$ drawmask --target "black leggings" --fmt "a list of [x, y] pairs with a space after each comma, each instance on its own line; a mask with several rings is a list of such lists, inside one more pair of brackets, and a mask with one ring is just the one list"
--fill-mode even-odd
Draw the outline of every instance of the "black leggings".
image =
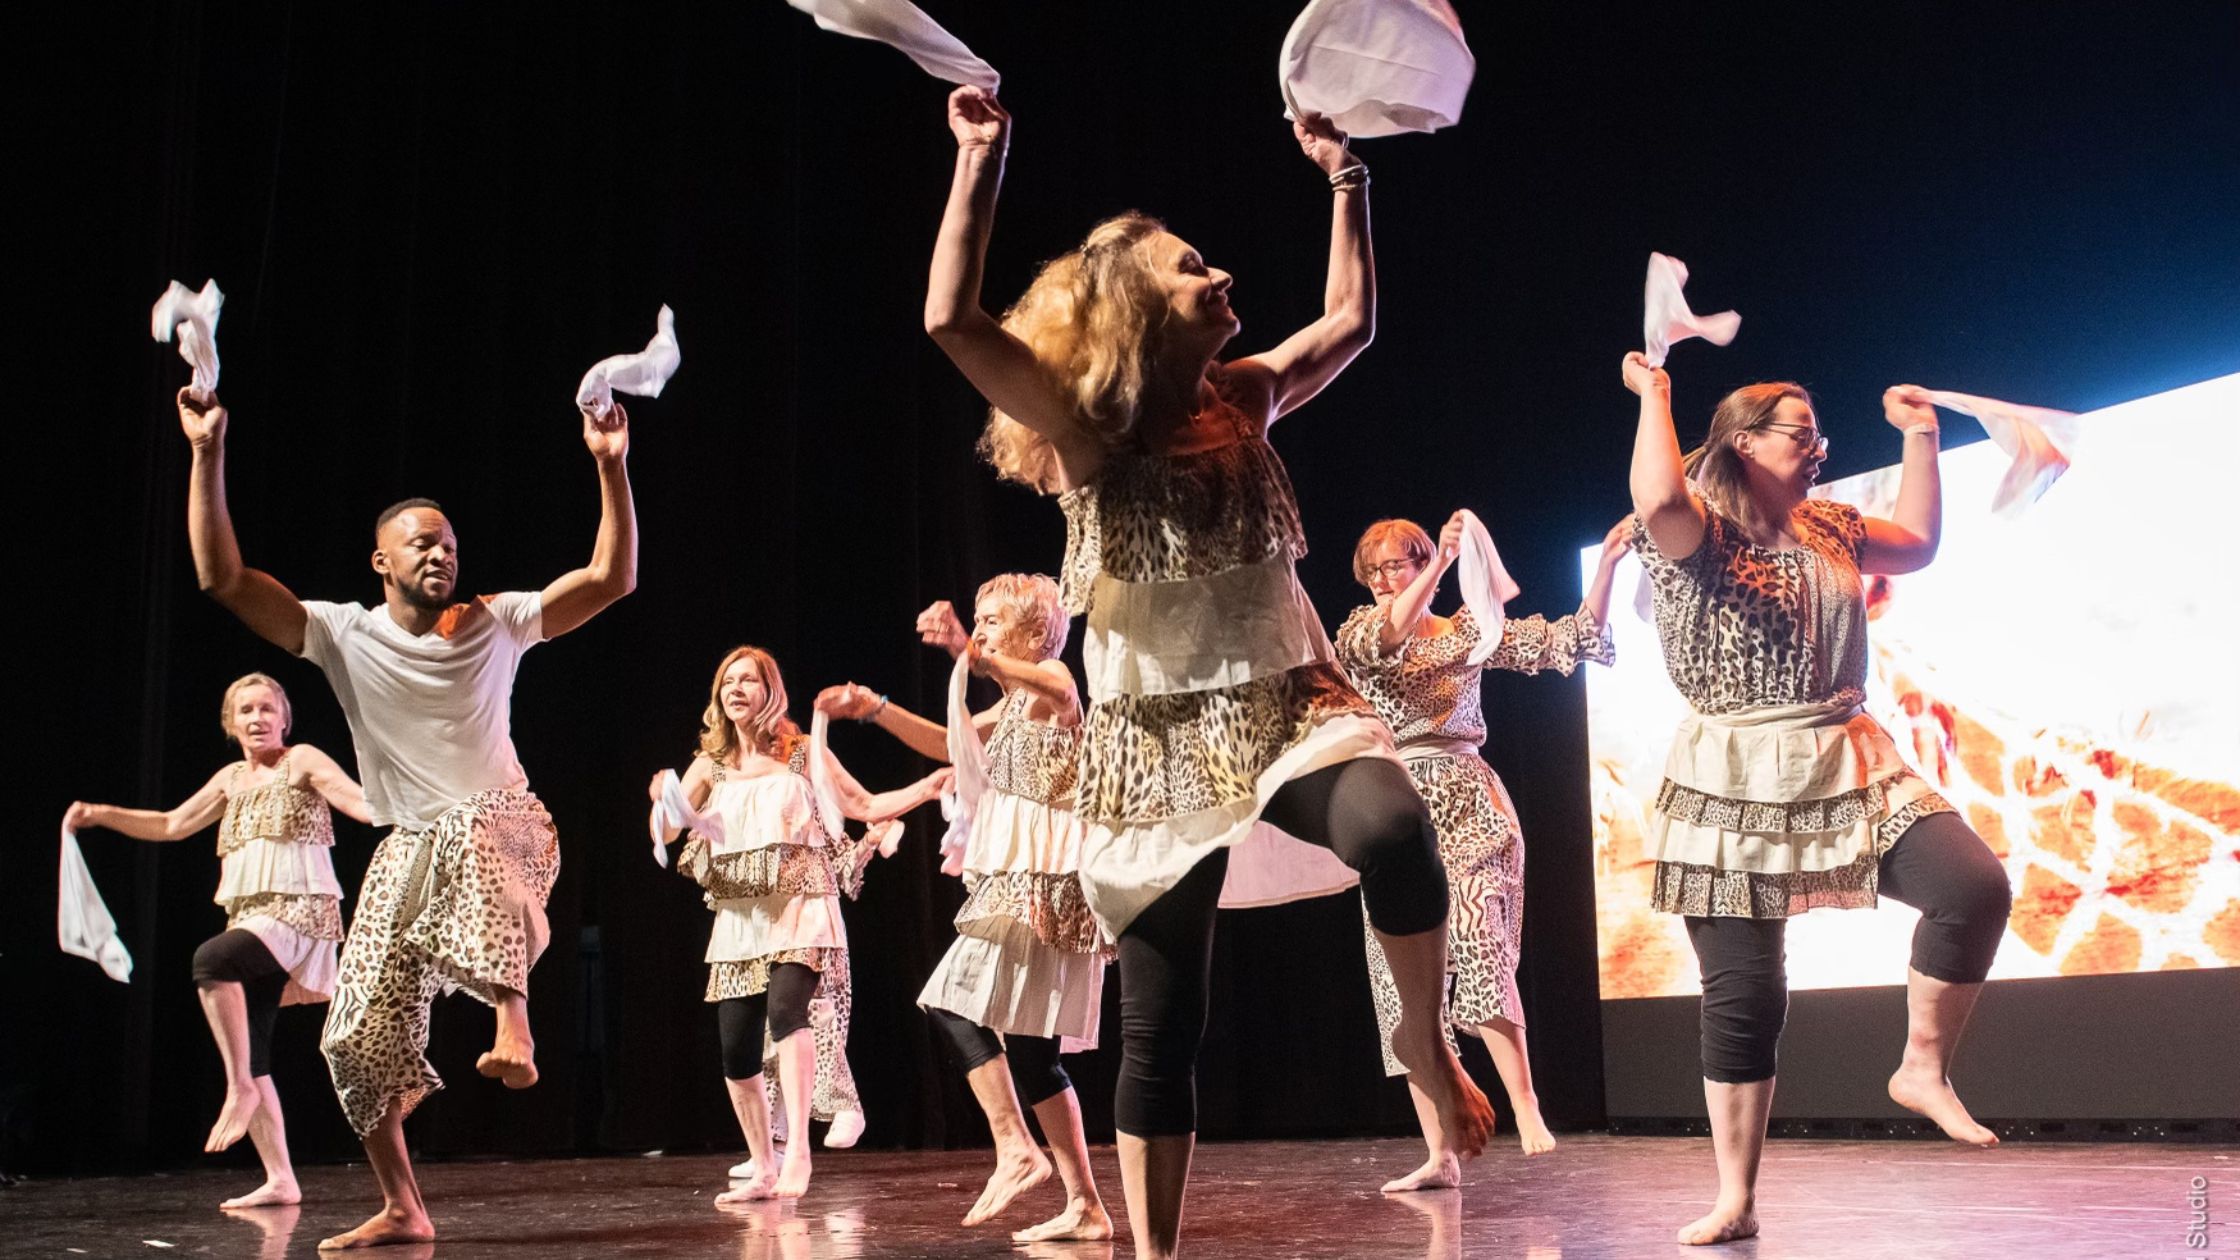
[[[1953, 812], [1923, 816], [1907, 830], [1879, 862], [1879, 892], [1922, 911], [1912, 941], [1911, 968], [1933, 979], [1960, 984], [1980, 983], [1987, 975], [2007, 922], [2012, 897], [2003, 866], [1979, 837]], [[1788, 998], [1784, 961], [1785, 920], [1690, 916], [1685, 921], [1701, 972], [1700, 1038], [1703, 1076], [1710, 1081], [1737, 1084], [1766, 1080], [1776, 1075], [1778, 1042], [1786, 1017]]]
[[952, 1012], [936, 1008], [927, 1008], [962, 1071], [967, 1073], [998, 1057], [1003, 1057], [1020, 1102], [1030, 1108], [1069, 1090], [1073, 1086], [1060, 1061], [1057, 1038], [1007, 1033], [1000, 1038], [993, 1031]]
[[[1195, 1064], [1206, 1021], [1215, 914], [1229, 859], [1226, 848], [1209, 855], [1137, 916], [1119, 938], [1123, 1054], [1115, 1100], [1118, 1130], [1139, 1137], [1186, 1135], [1196, 1129]], [[1291, 835], [1328, 848], [1360, 875], [1363, 900], [1373, 927], [1390, 936], [1412, 935], [1443, 926], [1448, 913], [1448, 888], [1428, 813], [1405, 769], [1385, 759], [1363, 758], [1328, 767], [1287, 783], [1271, 799], [1261, 818]]]
[[191, 974], [198, 987], [216, 983], [237, 983], [242, 987], [247, 1013], [250, 1076], [270, 1076], [270, 1046], [276, 1018], [289, 976], [255, 933], [233, 928], [205, 941], [194, 954]]
[[782, 963], [770, 968], [767, 989], [762, 993], [723, 999], [717, 1005], [722, 1066], [725, 1078], [742, 1082], [762, 1073], [765, 1020], [772, 1045], [810, 1026], [809, 1008], [820, 981], [819, 973], [801, 963]]

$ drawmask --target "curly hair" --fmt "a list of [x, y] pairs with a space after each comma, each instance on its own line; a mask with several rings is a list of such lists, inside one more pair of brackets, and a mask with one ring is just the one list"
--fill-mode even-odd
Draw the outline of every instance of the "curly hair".
[[[1167, 315], [1167, 300], [1142, 246], [1166, 230], [1162, 221], [1132, 210], [1097, 223], [1080, 246], [1046, 263], [1025, 292], [1002, 317], [1001, 326], [1024, 343], [1073, 405], [1075, 421], [1108, 446], [1118, 446], [1133, 432], [1160, 347], [1159, 329]], [[1055, 492], [1059, 478], [1055, 451], [1050, 440], [994, 407], [978, 448], [999, 475], [1046, 494]]]
[[991, 578], [980, 587], [975, 597], [975, 605], [991, 601], [1015, 614], [1020, 627], [1035, 644], [1041, 660], [1056, 658], [1063, 652], [1069, 634], [1070, 620], [1061, 603], [1058, 583], [1047, 575], [1008, 573]]

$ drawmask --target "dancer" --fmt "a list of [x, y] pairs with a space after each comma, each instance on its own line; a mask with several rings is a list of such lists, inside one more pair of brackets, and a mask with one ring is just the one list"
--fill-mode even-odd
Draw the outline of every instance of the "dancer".
[[1229, 301], [1232, 278], [1149, 217], [1129, 213], [1096, 226], [1082, 245], [1047, 265], [1000, 324], [980, 306], [981, 273], [1011, 122], [993, 96], [969, 86], [952, 93], [947, 114], [959, 155], [931, 270], [926, 328], [995, 408], [982, 447], [1000, 474], [1059, 497], [1069, 526], [1062, 585], [1068, 610], [1088, 615], [1088, 692], [1076, 807], [1089, 829], [1081, 876], [1093, 913], [1117, 942], [1123, 990], [1123, 1062], [1116, 1109], [1124, 1185], [1138, 1256], [1175, 1255], [1196, 1123], [1195, 1064], [1205, 1020], [1216, 901], [1258, 905], [1336, 891], [1358, 881], [1401, 992], [1403, 1016], [1393, 1042], [1462, 1154], [1482, 1148], [1491, 1114], [1439, 1029], [1448, 892], [1427, 813], [1372, 708], [1346, 682], [1292, 567], [1306, 547], [1287, 474], [1266, 437], [1270, 423], [1316, 395], [1371, 339], [1375, 303], [1364, 169], [1326, 118], [1302, 117], [1293, 131], [1307, 157], [1326, 175], [1334, 205], [1323, 316], [1264, 354], [1223, 363], [1216, 356], [1240, 327]]
[[1852, 506], [1808, 497], [1828, 449], [1805, 389], [1785, 381], [1742, 387], [1717, 405], [1705, 444], [1683, 458], [1674, 429], [1668, 376], [1637, 353], [1626, 355], [1621, 375], [1640, 401], [1630, 483], [1636, 513], [1635, 542], [1651, 580], [1655, 619], [1668, 673], [1693, 710], [1677, 732], [1651, 825], [1657, 861], [1653, 905], [1683, 915], [1702, 975], [1701, 1055], [1720, 1186], [1712, 1211], [1677, 1231], [1681, 1244], [1719, 1243], [1755, 1235], [1754, 1190], [1774, 1089], [1777, 1048], [1788, 1005], [1783, 946], [1786, 918], [1819, 907], [1874, 906], [1879, 892], [1921, 909], [1907, 973], [1908, 1041], [1888, 1094], [1960, 1141], [1988, 1148], [1997, 1138], [1968, 1115], [1947, 1079], [1951, 1061], [2005, 929], [2011, 895], [2002, 864], [1942, 798], [1902, 760], [1890, 738], [1862, 708], [1868, 656], [1861, 574], [1914, 572], [1933, 560], [1940, 535], [1937, 413], [1918, 387], [1894, 386], [1883, 397], [1885, 419], [1903, 433], [1903, 471], [1892, 519], [1866, 518]]
[[[718, 1195], [717, 1206], [805, 1194], [813, 1171], [807, 1132], [817, 1064], [809, 1005], [847, 947], [838, 894], [858, 890], [863, 867], [877, 847], [872, 837], [847, 842], [840, 817], [884, 822], [939, 796], [949, 773], [941, 770], [908, 787], [874, 795], [865, 791], [820, 743], [805, 736], [787, 715], [787, 694], [776, 661], [763, 649], [743, 645], [725, 655], [714, 678], [696, 755], [680, 781], [688, 802], [713, 821], [712, 834], [694, 834], [678, 857], [677, 870], [702, 885], [716, 918], [705, 958], [711, 967], [704, 1000], [716, 1004], [726, 1085], [751, 1156], [746, 1184]], [[766, 1034], [775, 1049], [791, 1141], [780, 1165], [774, 1151], [762, 1069]], [[656, 775], [648, 794], [660, 802], [665, 775]], [[666, 825], [664, 840], [673, 843], [682, 832]], [[828, 800], [815, 781], [829, 776]]]
[[298, 1204], [302, 1198], [289, 1156], [282, 1108], [270, 1072], [270, 1042], [280, 1006], [327, 1002], [332, 994], [343, 927], [331, 855], [334, 809], [360, 822], [370, 821], [362, 789], [332, 758], [311, 745], [287, 743], [293, 712], [282, 685], [263, 673], [250, 673], [228, 685], [221, 703], [221, 726], [243, 753], [179, 806], [164, 812], [74, 801], [63, 824], [73, 831], [99, 826], [145, 841], [181, 841], [217, 820], [221, 874], [214, 901], [228, 912], [226, 929], [197, 947], [192, 974], [226, 1074], [226, 1100], [203, 1149], [219, 1152], [248, 1135], [264, 1167], [265, 1182], [255, 1190], [220, 1203], [224, 1209]]
[[259, 635], [323, 669], [350, 724], [372, 822], [394, 828], [375, 851], [342, 952], [337, 991], [322, 1040], [343, 1109], [364, 1144], [385, 1204], [369, 1221], [319, 1246], [345, 1248], [428, 1241], [434, 1236], [404, 1142], [403, 1119], [441, 1080], [424, 1058], [431, 1005], [440, 994], [459, 989], [497, 1010], [497, 1038], [476, 1069], [517, 1089], [537, 1080], [526, 988], [529, 971], [549, 941], [544, 905], [560, 862], [553, 822], [529, 788], [510, 737], [510, 695], [521, 655], [536, 644], [575, 629], [635, 587], [636, 527], [627, 469], [628, 418], [621, 405], [583, 418], [582, 435], [599, 471], [602, 514], [590, 563], [537, 592], [511, 592], [453, 604], [460, 553], [451, 521], [432, 499], [405, 499], [377, 517], [371, 563], [384, 588], [381, 606], [301, 601], [271, 575], [243, 565], [227, 505], [224, 476], [225, 407], [181, 390], [177, 413], [193, 451], [188, 529], [201, 587]]
[[[1109, 947], [1084, 901], [1079, 873], [1083, 829], [1072, 809], [1082, 713], [1072, 674], [1059, 659], [1070, 629], [1055, 580], [1041, 575], [1003, 574], [979, 588], [969, 637], [946, 600], [934, 604], [917, 619], [920, 636], [1002, 685], [1002, 700], [972, 717], [975, 741], [985, 736], [989, 786], [976, 808], [961, 862], [969, 897], [954, 918], [959, 933], [918, 998], [948, 1041], [991, 1127], [998, 1166], [962, 1223], [975, 1226], [1001, 1213], [1017, 1196], [1050, 1177], [1053, 1158], [1068, 1199], [1058, 1216], [1012, 1234], [1020, 1242], [1110, 1239], [1113, 1229], [1090, 1167], [1077, 1096], [1059, 1054], [1095, 1047]], [[927, 757], [948, 760], [951, 731], [851, 683], [819, 694], [818, 707], [835, 715], [870, 721]], [[1033, 1110], [1051, 1144], [1050, 1159], [1035, 1144], [1020, 1102]]]
[[[1449, 965], [1454, 977], [1446, 1025], [1474, 1031], [1484, 1040], [1508, 1096], [1525, 1155], [1545, 1153], [1556, 1145], [1539, 1112], [1527, 1051], [1522, 1005], [1516, 985], [1524, 902], [1523, 832], [1504, 784], [1478, 752], [1486, 737], [1480, 678], [1489, 667], [1531, 674], [1550, 668], [1568, 675], [1585, 660], [1610, 665], [1615, 657], [1605, 630], [1614, 566], [1629, 548], [1630, 521], [1622, 521], [1606, 536], [1595, 576], [1577, 612], [1550, 621], [1538, 616], [1502, 620], [1497, 647], [1480, 663], [1468, 659], [1486, 633], [1467, 607], [1446, 618], [1429, 611], [1441, 581], [1461, 552], [1465, 516], [1458, 512], [1443, 527], [1436, 550], [1429, 535], [1411, 520], [1384, 520], [1371, 525], [1355, 546], [1352, 570], [1375, 600], [1351, 614], [1336, 636], [1338, 659], [1399, 740], [1399, 753], [1430, 810], [1450, 888]], [[1422, 1167], [1381, 1187], [1386, 1193], [1459, 1186], [1459, 1163], [1423, 1090], [1410, 1086], [1430, 1156]], [[1390, 1046], [1400, 1013], [1390, 968], [1372, 932], [1368, 933], [1367, 958], [1387, 1075], [1405, 1072]]]

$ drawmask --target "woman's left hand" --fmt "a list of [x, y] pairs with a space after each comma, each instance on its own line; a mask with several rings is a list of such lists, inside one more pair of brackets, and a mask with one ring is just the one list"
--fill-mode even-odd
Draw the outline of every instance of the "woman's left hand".
[[1632, 550], [1633, 515], [1629, 514], [1617, 522], [1605, 536], [1599, 562], [1606, 568], [1613, 568], [1618, 561]]
[[1886, 421], [1901, 431], [1925, 425], [1933, 429], [1939, 424], [1934, 404], [1925, 388], [1911, 385], [1895, 385], [1884, 391], [1883, 400]]
[[1457, 510], [1442, 527], [1437, 542], [1438, 550], [1437, 559], [1441, 565], [1451, 564], [1458, 559], [1466, 528], [1466, 522], [1462, 510]]
[[1327, 116], [1309, 111], [1292, 121], [1294, 135], [1308, 159], [1327, 175], [1333, 175], [1356, 162], [1347, 148], [1348, 138]]

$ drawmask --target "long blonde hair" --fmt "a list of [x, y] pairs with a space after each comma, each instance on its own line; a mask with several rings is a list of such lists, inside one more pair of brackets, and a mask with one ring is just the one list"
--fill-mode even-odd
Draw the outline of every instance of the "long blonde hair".
[[[1025, 292], [1001, 319], [1002, 327], [1023, 341], [1073, 405], [1075, 421], [1110, 447], [1120, 446], [1134, 430], [1159, 349], [1158, 330], [1167, 316], [1167, 298], [1140, 246], [1166, 230], [1162, 221], [1131, 210], [1098, 223], [1078, 247], [1046, 263]], [[1051, 441], [993, 407], [978, 449], [1001, 476], [1047, 494], [1057, 489], [1059, 468]]]
[[1722, 515], [1738, 523], [1748, 523], [1758, 514], [1751, 502], [1743, 459], [1732, 440], [1737, 433], [1759, 429], [1773, 420], [1777, 406], [1784, 398], [1796, 398], [1811, 406], [1811, 395], [1800, 383], [1781, 381], [1752, 384], [1732, 391], [1716, 407], [1705, 442], [1685, 455], [1682, 467], [1703, 498]]
[[252, 672], [234, 680], [225, 690], [221, 703], [221, 725], [228, 741], [236, 741], [239, 737], [233, 726], [233, 706], [239, 692], [250, 686], [261, 685], [270, 688], [277, 700], [283, 723], [283, 740], [292, 730], [292, 705], [285, 690], [277, 680], [262, 672]]
[[801, 733], [799, 728], [787, 715], [787, 693], [777, 664], [768, 650], [744, 644], [729, 651], [715, 670], [698, 745], [699, 754], [725, 764], [738, 746], [737, 731], [724, 712], [721, 697], [724, 678], [733, 665], [742, 658], [754, 660], [766, 693], [762, 704], [746, 721], [754, 740], [753, 749], [774, 756], [784, 756]]

